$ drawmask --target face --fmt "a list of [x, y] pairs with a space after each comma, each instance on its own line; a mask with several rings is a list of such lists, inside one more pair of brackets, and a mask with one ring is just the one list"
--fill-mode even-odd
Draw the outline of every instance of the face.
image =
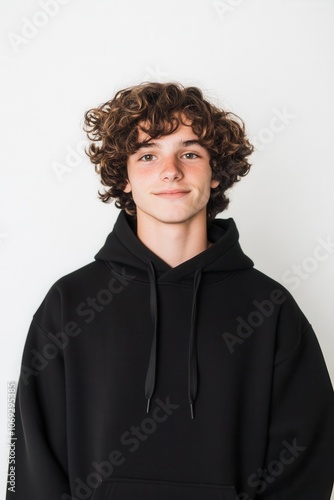
[[[192, 131], [189, 121], [185, 125], [181, 124], [179, 128], [173, 133], [153, 140], [139, 148], [135, 153], [129, 156], [127, 164], [128, 182], [124, 190], [126, 193], [132, 192], [132, 196], [136, 205], [138, 221], [145, 213], [145, 217], [151, 217], [163, 223], [180, 223], [196, 217], [206, 218], [206, 208], [210, 195], [210, 189], [218, 186], [219, 181], [212, 179], [212, 170], [209, 163], [209, 152], [197, 142], [199, 137]], [[149, 139], [148, 135], [139, 128], [138, 142]]]

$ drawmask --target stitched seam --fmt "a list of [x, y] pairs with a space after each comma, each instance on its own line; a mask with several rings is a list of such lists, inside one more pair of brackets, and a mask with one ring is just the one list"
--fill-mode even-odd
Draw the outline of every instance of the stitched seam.
[[302, 333], [296, 347], [293, 351], [277, 360], [274, 364], [274, 367], [276, 367], [283, 363], [285, 361], [296, 355], [299, 351], [302, 346], [302, 343], [305, 337], [305, 334], [309, 328], [311, 328], [312, 325], [310, 323]]
[[[212, 287], [219, 286], [229, 280], [235, 277], [238, 273], [248, 269], [244, 269], [240, 270], [231, 270], [228, 275], [223, 278], [219, 281], [211, 284], [205, 284], [201, 285], [205, 288], [208, 287]], [[165, 285], [181, 288], [192, 288], [193, 284], [191, 283], [187, 284], [179, 282], [168, 281], [161, 282], [157, 280], [158, 286]], [[112, 273], [118, 278], [127, 279], [122, 275], [120, 274], [112, 268], [109, 261], [104, 261], [105, 264]], [[140, 285], [148, 287], [150, 281], [144, 281], [136, 279], [126, 280], [130, 282]]]
[[41, 332], [42, 333], [49, 339], [52, 341], [52, 342], [57, 348], [59, 352], [59, 353], [63, 354], [61, 349], [59, 349], [59, 346], [57, 346], [55, 339], [53, 336], [54, 335], [50, 332], [47, 332], [39, 323], [33, 315], [33, 323], [34, 321]]

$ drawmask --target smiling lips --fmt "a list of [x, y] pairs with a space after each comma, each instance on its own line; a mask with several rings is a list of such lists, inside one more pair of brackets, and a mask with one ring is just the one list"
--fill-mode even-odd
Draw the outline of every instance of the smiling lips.
[[166, 190], [164, 191], [163, 191], [156, 193], [155, 194], [161, 197], [168, 198], [177, 198], [182, 197], [189, 193], [191, 191], [181, 190]]

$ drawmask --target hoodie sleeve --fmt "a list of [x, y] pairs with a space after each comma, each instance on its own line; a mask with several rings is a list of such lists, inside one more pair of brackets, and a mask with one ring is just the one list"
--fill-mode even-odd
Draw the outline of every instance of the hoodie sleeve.
[[334, 475], [334, 404], [333, 389], [321, 349], [312, 326], [292, 298], [284, 307], [278, 325], [277, 345], [272, 382], [272, 391], [266, 460], [257, 480], [257, 499], [266, 500], [330, 500]]
[[71, 498], [67, 470], [66, 421], [65, 386], [63, 352], [49, 332], [60, 332], [60, 295], [56, 287], [52, 287], [39, 308], [33, 317], [24, 346], [20, 375], [17, 388], [15, 410], [15, 437], [12, 441], [15, 452], [15, 463], [8, 467], [12, 477], [14, 471], [15, 481], [15, 488], [11, 488], [8, 482], [6, 500], [59, 500], [63, 498]]

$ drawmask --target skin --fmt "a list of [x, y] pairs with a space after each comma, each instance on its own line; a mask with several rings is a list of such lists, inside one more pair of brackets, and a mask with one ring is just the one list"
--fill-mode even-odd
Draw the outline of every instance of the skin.
[[[198, 144], [183, 144], [184, 141], [198, 140], [198, 136], [192, 131], [190, 122], [184, 120], [186, 124], [182, 125], [173, 133], [150, 141], [150, 146], [144, 146], [128, 157], [127, 166], [128, 183], [124, 189], [126, 193], [131, 192], [137, 209], [137, 236], [146, 246], [170, 266], [175, 267], [207, 249], [210, 245], [207, 239], [207, 229], [206, 208], [210, 195], [210, 189], [218, 186], [219, 181], [212, 179], [212, 171], [209, 161], [209, 153], [204, 147]], [[142, 129], [138, 128], [138, 143], [150, 138]], [[182, 193], [162, 193], [170, 190], [187, 191]]]

